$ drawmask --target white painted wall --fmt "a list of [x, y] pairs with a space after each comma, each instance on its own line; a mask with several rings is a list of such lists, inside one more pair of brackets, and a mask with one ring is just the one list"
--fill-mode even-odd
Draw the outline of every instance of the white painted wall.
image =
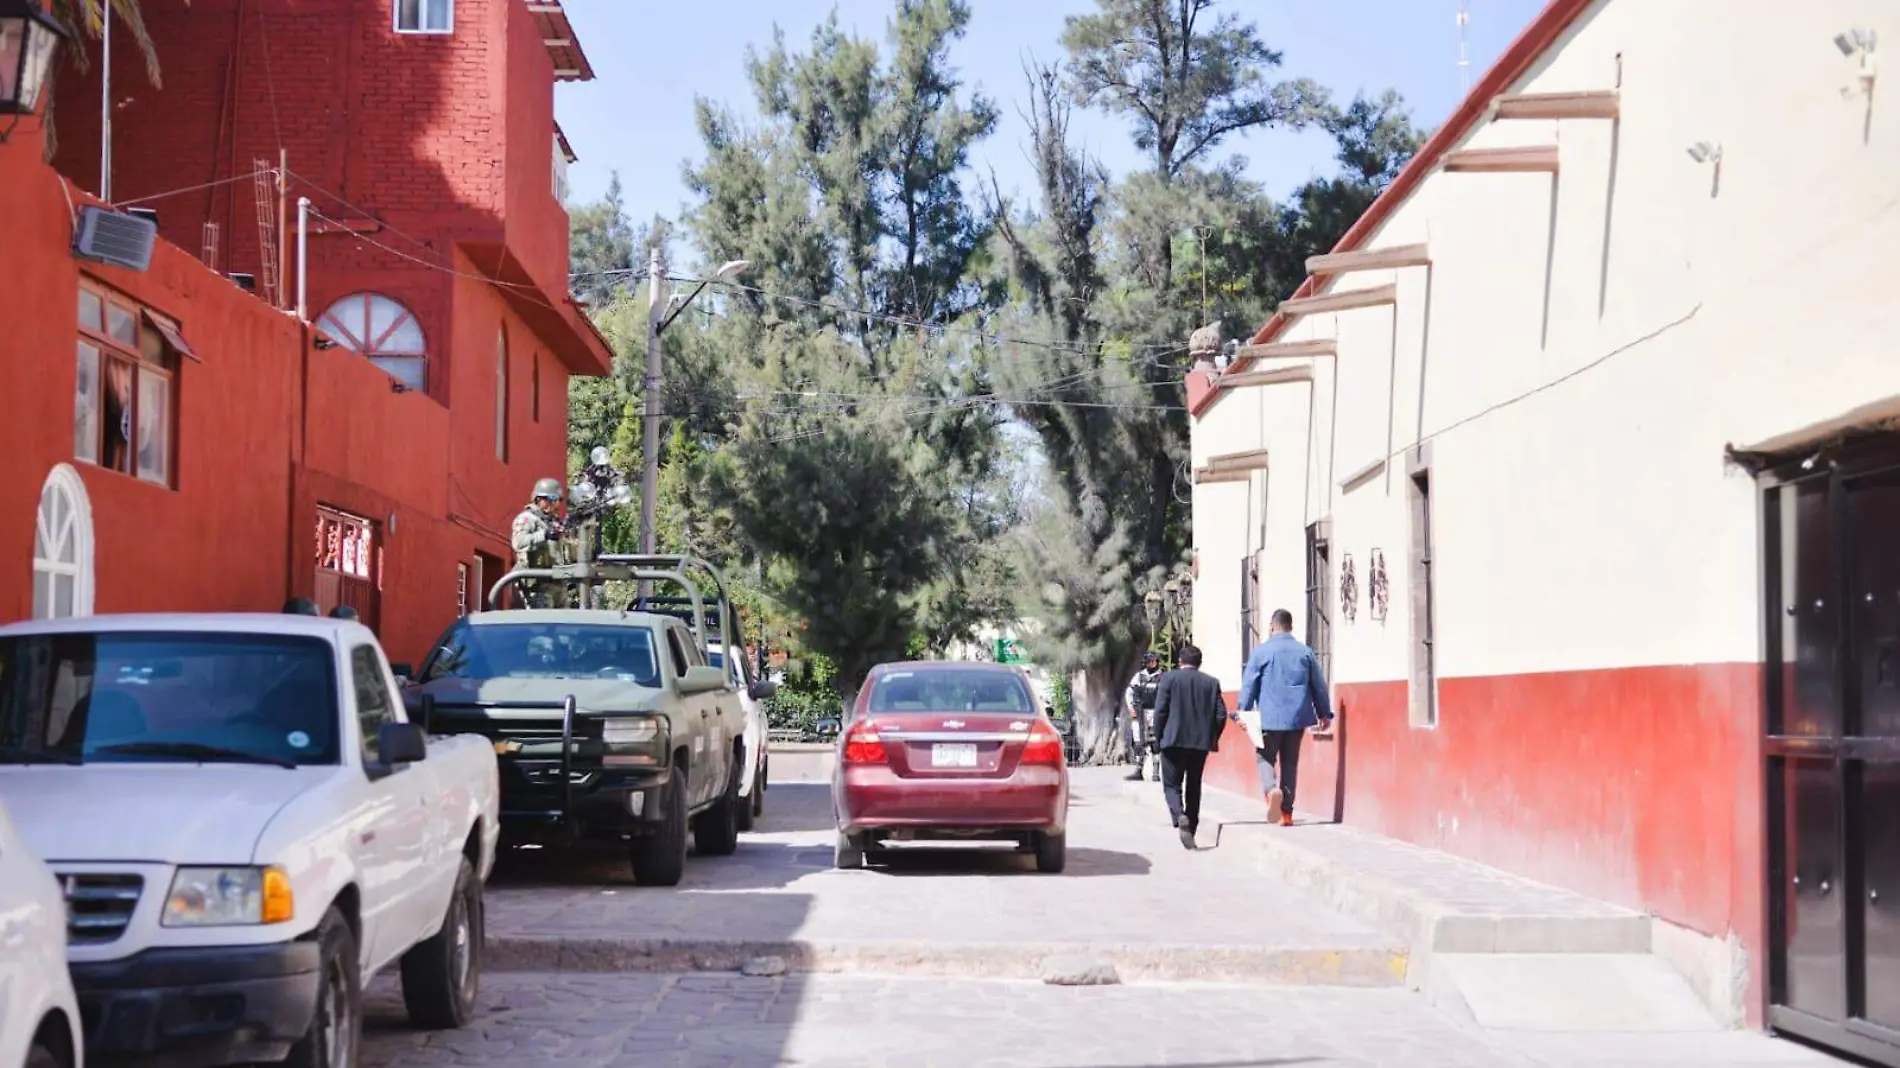
[[[1436, 532], [1438, 670], [1450, 676], [1758, 659], [1757, 501], [1751, 478], [1724, 465], [1723, 450], [1796, 433], [1868, 404], [1900, 399], [1900, 164], [1900, 67], [1881, 77], [1872, 113], [1833, 35], [1859, 25], [1900, 42], [1900, 7], [1886, 0], [1815, 0], [1799, 5], [1736, 5], [1729, 0], [1606, 0], [1580, 21], [1515, 89], [1539, 92], [1615, 88], [1621, 69], [1622, 119], [1500, 122], [1478, 127], [1464, 145], [1558, 144], [1561, 176], [1433, 173], [1364, 247], [1429, 243], [1433, 266], [1344, 276], [1335, 290], [1398, 282], [1399, 305], [1300, 320], [1281, 340], [1334, 335], [1340, 344], [1337, 397], [1323, 358], [1310, 434], [1304, 383], [1228, 392], [1194, 427], [1194, 459], [1266, 446], [1273, 454], [1266, 518], [1270, 607], [1283, 600], [1303, 620], [1304, 523], [1331, 514], [1334, 564], [1351, 552], [1361, 588], [1358, 621], [1334, 620], [1335, 676], [1346, 682], [1405, 678], [1408, 650], [1406, 452], [1419, 439], [1431, 441]], [[1244, 506], [1245, 486], [1217, 485], [1195, 490], [1195, 542], [1202, 554], [1195, 629], [1217, 674], [1237, 659], [1238, 576], [1238, 557], [1250, 548], [1230, 518]], [[1368, 557], [1382, 548], [1391, 580], [1391, 613], [1382, 625], [1368, 618]], [[1386, 471], [1343, 493], [1328, 475], [1283, 493], [1283, 471], [1347, 473], [1386, 456]], [[1685, 151], [1703, 139], [1723, 146], [1720, 177]]]

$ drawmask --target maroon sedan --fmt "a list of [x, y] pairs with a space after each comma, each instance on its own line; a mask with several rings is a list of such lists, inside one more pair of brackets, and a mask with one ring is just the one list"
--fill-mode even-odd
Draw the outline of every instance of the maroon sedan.
[[1035, 857], [1039, 871], [1056, 874], [1065, 868], [1068, 780], [1062, 736], [1038, 708], [1022, 671], [993, 663], [922, 662], [882, 665], [871, 671], [841, 736], [832, 792], [839, 829], [835, 857], [838, 868], [856, 868], [882, 857], [887, 842], [990, 840], [1012, 842]]

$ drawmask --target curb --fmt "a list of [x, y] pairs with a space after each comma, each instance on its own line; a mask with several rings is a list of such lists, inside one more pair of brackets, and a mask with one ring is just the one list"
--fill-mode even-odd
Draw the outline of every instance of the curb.
[[[1352, 918], [1401, 939], [1409, 949], [1403, 981], [1455, 1015], [1470, 1014], [1454, 984], [1433, 966], [1437, 954], [1650, 954], [1653, 927], [1647, 915], [1606, 905], [1590, 914], [1502, 913], [1464, 910], [1391, 877], [1302, 846], [1291, 836], [1248, 836], [1246, 848], [1254, 849], [1257, 869], [1277, 877]], [[1134, 800], [1143, 783], [1119, 783], [1123, 800]], [[1218, 822], [1232, 822], [1218, 810], [1207, 813]], [[1500, 872], [1498, 876], [1515, 881], [1519, 878]]]
[[1353, 949], [1277, 949], [1213, 946], [1171, 946], [796, 940], [774, 941], [650, 938], [534, 938], [490, 936], [485, 943], [485, 970], [500, 972], [738, 972], [749, 959], [779, 956], [793, 973], [869, 973], [902, 976], [1041, 979], [1044, 959], [1084, 953], [1109, 961], [1124, 980], [1163, 982], [1205, 982], [1395, 988], [1404, 982], [1408, 954], [1400, 947]]

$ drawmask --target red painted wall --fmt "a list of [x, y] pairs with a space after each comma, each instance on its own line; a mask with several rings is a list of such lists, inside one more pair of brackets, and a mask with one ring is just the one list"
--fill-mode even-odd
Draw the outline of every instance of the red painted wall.
[[[199, 225], [235, 196], [241, 226], [225, 231], [224, 259], [257, 245], [249, 182], [159, 200], [163, 232], [190, 241], [185, 249], [161, 240], [147, 273], [83, 266], [71, 256], [68, 199], [89, 200], [43, 163], [38, 123], [29, 119], [0, 152], [0, 224], [15, 280], [0, 292], [7, 342], [0, 350], [0, 392], [17, 401], [0, 430], [0, 620], [30, 615], [34, 515], [43, 482], [54, 464], [72, 462], [86, 484], [95, 523], [95, 610], [276, 610], [287, 596], [315, 593], [314, 530], [319, 505], [372, 519], [383, 554], [379, 632], [394, 658], [418, 659], [456, 612], [458, 564], [508, 555], [506, 528], [537, 478], [564, 473], [567, 378], [573, 363], [607, 365], [608, 350], [565, 301], [566, 217], [547, 194], [547, 148], [521, 164], [542, 177], [542, 211], [516, 229], [533, 235], [552, 286], [523, 288], [524, 268], [505, 240], [499, 247], [515, 277], [504, 294], [469, 252], [502, 231], [503, 106], [551, 129], [551, 72], [537, 38], [532, 54], [492, 85], [488, 52], [526, 6], [493, 0], [485, 31], [479, 2], [464, 0], [455, 38], [396, 42], [456, 55], [457, 94], [477, 101], [467, 128], [431, 128], [385, 79], [390, 99], [339, 92], [352, 83], [342, 58], [288, 66], [274, 50], [280, 119], [308, 141], [328, 188], [376, 202], [381, 187], [406, 224], [312, 238], [312, 315], [338, 297], [368, 290], [394, 295], [417, 313], [429, 342], [429, 393], [396, 392], [389, 377], [347, 349], [317, 349], [293, 316], [269, 307], [197, 261]], [[178, 375], [177, 486], [167, 490], [72, 460], [77, 289], [81, 273], [177, 320], [204, 362], [185, 362]], [[218, 147], [263, 137], [259, 94], [242, 92], [224, 120], [202, 95], [256, 58], [247, 48], [230, 69], [230, 42], [240, 39], [236, 3], [201, 0], [188, 12], [153, 13], [168, 83], [161, 95], [121, 71], [120, 84], [133, 87], [115, 136], [117, 189], [122, 200], [248, 164], [251, 147]], [[299, 46], [354, 58], [387, 34], [388, 5], [344, 0], [245, 4], [249, 18], [268, 11], [273, 42], [289, 26]], [[97, 184], [96, 162], [88, 163], [84, 81], [63, 78], [62, 161], [84, 185]], [[374, 164], [358, 159], [368, 142], [311, 133], [367, 105], [378, 112]], [[510, 337], [507, 462], [495, 450], [497, 333]], [[538, 55], [543, 93], [523, 105], [496, 87], [533, 74]], [[362, 12], [377, 13], [376, 30], [358, 21], [355, 35], [325, 33]], [[436, 192], [479, 203], [415, 199], [434, 175]], [[532, 183], [522, 182], [516, 203], [533, 206]], [[402, 172], [402, 159], [430, 166]]]
[[[1750, 1012], [1758, 1015], [1766, 944], [1763, 884], [1765, 867], [1759, 664], [1719, 664], [1442, 679], [1439, 694], [1440, 723], [1430, 730], [1410, 727], [1406, 682], [1337, 684], [1339, 736], [1332, 742], [1305, 741], [1300, 788], [1302, 813], [1333, 816], [1322, 804], [1340, 790], [1345, 822], [1656, 915], [1708, 936], [1736, 935], [1752, 961]], [[1259, 792], [1245, 733], [1232, 724], [1209, 770], [1214, 785], [1253, 797]]]

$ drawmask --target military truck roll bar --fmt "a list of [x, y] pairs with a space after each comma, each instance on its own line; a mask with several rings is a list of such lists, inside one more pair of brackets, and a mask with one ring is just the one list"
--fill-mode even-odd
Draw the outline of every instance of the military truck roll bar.
[[488, 592], [488, 606], [499, 610], [504, 590], [523, 581], [543, 580], [563, 584], [578, 584], [582, 608], [592, 608], [597, 583], [608, 581], [670, 581], [684, 589], [693, 609], [691, 623], [695, 637], [702, 649], [708, 648], [707, 608], [699, 587], [688, 575], [689, 571], [701, 572], [711, 580], [717, 594], [718, 616], [722, 617], [730, 610], [731, 600], [722, 576], [716, 567], [703, 559], [687, 555], [605, 554], [590, 560], [544, 568], [518, 568], [502, 576]]

